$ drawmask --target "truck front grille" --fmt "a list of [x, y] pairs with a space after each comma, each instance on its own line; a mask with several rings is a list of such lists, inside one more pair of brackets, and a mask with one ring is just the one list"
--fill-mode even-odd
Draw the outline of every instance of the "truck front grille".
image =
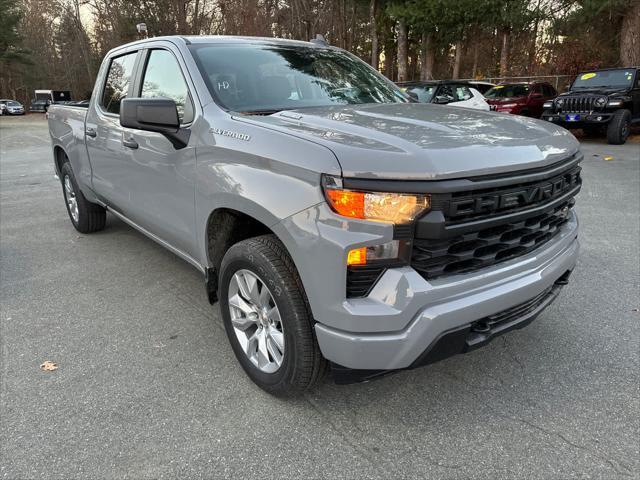
[[[582, 184], [580, 163], [582, 156], [578, 154], [549, 166], [517, 172], [458, 180], [446, 180], [431, 182], [418, 182], [404, 188], [415, 193], [429, 193], [431, 197], [431, 210], [414, 224], [395, 228], [394, 238], [413, 242], [408, 264], [426, 279], [431, 280], [444, 276], [480, 270], [535, 251], [558, 235], [567, 222]], [[383, 264], [347, 268], [347, 298], [367, 296], [386, 269], [407, 265], [401, 262], [394, 264]], [[387, 185], [380, 187], [382, 192]]]
[[411, 266], [426, 279], [431, 280], [442, 276], [467, 272], [485, 268], [530, 253], [553, 239], [567, 222], [575, 202], [574, 198], [581, 188], [580, 168], [575, 158], [563, 167], [553, 166], [548, 168], [548, 173], [537, 171], [533, 181], [518, 180], [513, 183], [489, 188], [482, 188], [484, 180], [478, 182], [478, 188], [468, 191], [436, 194], [432, 196], [435, 209], [417, 222], [411, 260]]
[[443, 275], [461, 273], [475, 270], [496, 264], [530, 252], [543, 245], [559, 233], [560, 227], [568, 221], [568, 213], [574, 202], [573, 200], [560, 204], [548, 212], [513, 222], [509, 222], [443, 240], [433, 239], [415, 239], [413, 247], [411, 266], [427, 279], [433, 279]]

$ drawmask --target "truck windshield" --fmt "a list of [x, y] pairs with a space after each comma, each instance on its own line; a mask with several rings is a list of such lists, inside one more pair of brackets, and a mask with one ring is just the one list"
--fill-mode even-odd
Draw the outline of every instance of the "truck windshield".
[[615, 70], [608, 70], [582, 73], [578, 75], [571, 88], [572, 89], [607, 88], [625, 88], [631, 86], [633, 81], [634, 71], [631, 69], [619, 69]]
[[487, 98], [512, 98], [523, 97], [528, 95], [530, 89], [528, 85], [514, 84], [516, 85], [498, 85], [494, 87], [487, 91], [484, 95]]
[[227, 109], [244, 113], [269, 114], [280, 110], [333, 105], [376, 103], [403, 103], [409, 101], [400, 90], [366, 64], [341, 51], [309, 47], [288, 47], [268, 45], [219, 45], [192, 45], [191, 50], [203, 77], [216, 101]]

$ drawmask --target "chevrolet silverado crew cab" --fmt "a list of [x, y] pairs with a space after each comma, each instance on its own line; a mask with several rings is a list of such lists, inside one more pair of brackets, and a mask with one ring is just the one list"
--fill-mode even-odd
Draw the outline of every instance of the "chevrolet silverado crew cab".
[[555, 100], [545, 102], [542, 118], [569, 129], [580, 128], [587, 136], [593, 136], [606, 132], [608, 143], [613, 144], [624, 144], [629, 136], [632, 124], [640, 124], [640, 67], [635, 67], [623, 68], [605, 69], [581, 73], [576, 77], [569, 91], [558, 96]]
[[105, 229], [107, 211], [155, 240], [203, 272], [209, 300], [218, 303], [230, 344], [241, 366], [257, 385], [274, 394], [290, 394], [308, 389], [330, 368], [337, 383], [363, 381], [392, 371], [414, 368], [483, 346], [496, 336], [529, 323], [555, 299], [576, 264], [578, 223], [572, 206], [581, 185], [579, 144], [569, 132], [548, 122], [494, 113], [410, 102], [397, 87], [366, 64], [341, 49], [313, 43], [284, 40], [228, 37], [157, 37], [129, 44], [110, 51], [101, 66], [89, 106], [52, 105], [48, 115], [55, 167], [72, 225], [83, 234]]

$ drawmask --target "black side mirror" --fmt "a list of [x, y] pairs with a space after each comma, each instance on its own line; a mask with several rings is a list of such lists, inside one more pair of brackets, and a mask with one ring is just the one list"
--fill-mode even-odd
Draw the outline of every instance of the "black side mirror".
[[164, 98], [126, 98], [121, 101], [120, 110], [120, 122], [121, 126], [135, 129], [160, 133], [166, 137], [176, 149], [184, 148], [188, 143], [190, 136], [190, 130], [181, 128], [175, 101]]
[[447, 96], [443, 95], [439, 95], [435, 97], [433, 103], [440, 104], [446, 104], [450, 103], [451, 99]]

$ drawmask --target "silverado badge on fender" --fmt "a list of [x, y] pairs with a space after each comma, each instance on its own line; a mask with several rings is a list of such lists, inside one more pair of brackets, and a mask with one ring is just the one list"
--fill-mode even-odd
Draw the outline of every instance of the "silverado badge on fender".
[[217, 128], [214, 127], [210, 129], [211, 133], [224, 136], [233, 138], [245, 141], [249, 141], [251, 137], [250, 136], [250, 135], [240, 133], [228, 130], [224, 130]]

